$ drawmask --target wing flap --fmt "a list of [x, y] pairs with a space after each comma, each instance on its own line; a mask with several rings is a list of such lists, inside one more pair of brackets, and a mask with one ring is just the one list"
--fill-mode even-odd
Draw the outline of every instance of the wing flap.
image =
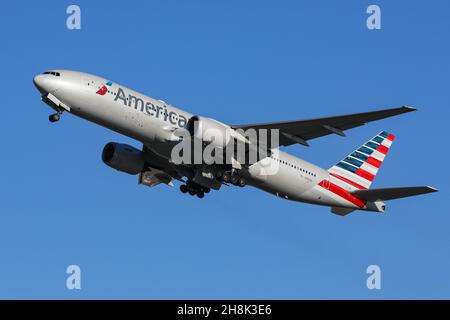
[[173, 183], [172, 182], [173, 178], [171, 176], [164, 172], [160, 170], [152, 168], [152, 169], [147, 170], [142, 172], [139, 176], [138, 184], [142, 184], [151, 187], [153, 187], [163, 183], [172, 187], [173, 187]]

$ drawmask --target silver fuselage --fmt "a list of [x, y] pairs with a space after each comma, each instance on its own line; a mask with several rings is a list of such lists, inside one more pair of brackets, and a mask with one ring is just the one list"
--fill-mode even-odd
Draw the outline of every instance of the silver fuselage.
[[[126, 87], [97, 76], [81, 72], [64, 70], [55, 70], [61, 75], [56, 76], [45, 74], [39, 75], [34, 78], [35, 85], [43, 95], [50, 94], [62, 102], [70, 113], [142, 142], [147, 147], [159, 155], [169, 160], [172, 146], [159, 138], [166, 127], [182, 127], [193, 115], [162, 101], [151, 98]], [[257, 162], [251, 166], [242, 170], [242, 174], [246, 177], [248, 184], [285, 199], [329, 206], [347, 207], [361, 209], [329, 192], [318, 184], [322, 181], [330, 179], [328, 171], [285, 152], [279, 151], [277, 155], [279, 167], [276, 174], [261, 174], [261, 163]], [[101, 95], [96, 92], [107, 84], [107, 92]], [[120, 90], [124, 95], [117, 96]], [[269, 161], [277, 161], [269, 157]], [[294, 168], [303, 168], [299, 170]]]

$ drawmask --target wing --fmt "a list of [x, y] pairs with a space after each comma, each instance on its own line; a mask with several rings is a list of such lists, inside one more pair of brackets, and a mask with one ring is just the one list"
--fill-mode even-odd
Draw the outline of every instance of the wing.
[[231, 125], [235, 129], [242, 129], [246, 130], [251, 128], [256, 129], [279, 129], [280, 146], [286, 146], [297, 143], [308, 146], [307, 141], [316, 138], [331, 134], [337, 134], [345, 137], [344, 131], [353, 128], [358, 127], [370, 122], [417, 110], [414, 107], [403, 106], [398, 108], [387, 109], [369, 112], [345, 115], [312, 119], [292, 121], [241, 125]]

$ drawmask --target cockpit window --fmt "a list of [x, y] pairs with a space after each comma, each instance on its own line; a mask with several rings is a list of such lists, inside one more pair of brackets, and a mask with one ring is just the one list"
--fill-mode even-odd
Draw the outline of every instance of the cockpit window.
[[47, 74], [55, 76], [58, 76], [59, 78], [60, 74], [59, 72], [49, 71], [47, 71], [42, 74]]

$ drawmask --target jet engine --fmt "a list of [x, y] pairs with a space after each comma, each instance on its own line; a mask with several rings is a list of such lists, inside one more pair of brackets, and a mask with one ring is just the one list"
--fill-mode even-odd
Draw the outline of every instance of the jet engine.
[[139, 150], [129, 145], [125, 144], [121, 144], [113, 142], [108, 142], [105, 146], [102, 152], [102, 159], [105, 164], [119, 171], [134, 175], [142, 172], [145, 167], [145, 161], [143, 153]]
[[189, 119], [186, 128], [190, 134], [193, 138], [201, 141], [206, 144], [211, 145], [215, 147], [223, 149], [227, 146], [231, 139], [234, 131], [231, 127], [213, 119], [199, 116], [194, 116]]

